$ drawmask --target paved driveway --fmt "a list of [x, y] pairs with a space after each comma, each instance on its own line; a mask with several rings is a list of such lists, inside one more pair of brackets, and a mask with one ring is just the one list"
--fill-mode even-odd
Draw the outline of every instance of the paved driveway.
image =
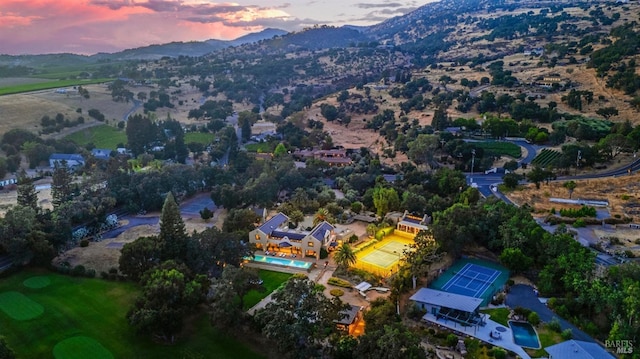
[[561, 318], [538, 299], [534, 292], [532, 287], [527, 285], [518, 284], [511, 287], [506, 299], [506, 303], [509, 307], [514, 308], [518, 306], [529, 309], [537, 313], [542, 321], [549, 322], [554, 317], [558, 317], [562, 330], [569, 328], [572, 330], [573, 335], [573, 339], [590, 342], [595, 342], [595, 340], [572, 324]]

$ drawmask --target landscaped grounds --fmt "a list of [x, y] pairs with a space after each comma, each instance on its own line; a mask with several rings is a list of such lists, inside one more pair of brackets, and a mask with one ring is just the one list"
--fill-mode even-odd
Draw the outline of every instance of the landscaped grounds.
[[272, 271], [264, 270], [259, 270], [259, 278], [263, 281], [262, 285], [265, 289], [265, 291], [252, 290], [244, 296], [244, 309], [246, 310], [253, 307], [264, 298], [279, 287], [289, 279], [293, 274]]
[[354, 267], [365, 270], [374, 274], [380, 275], [385, 277], [396, 271], [405, 249], [409, 247], [413, 243], [413, 240], [396, 234], [389, 234], [384, 239], [366, 247], [356, 253], [357, 261]]
[[4, 336], [19, 358], [49, 358], [62, 359], [85, 358], [179, 358], [183, 357], [202, 358], [261, 358], [246, 346], [211, 327], [208, 316], [201, 313], [193, 317], [185, 324], [189, 336], [185, 339], [179, 339], [175, 345], [168, 346], [153, 342], [150, 337], [137, 335], [127, 322], [126, 314], [140, 291], [133, 283], [119, 282], [64, 276], [46, 271], [29, 269], [2, 279], [0, 283], [0, 335]]

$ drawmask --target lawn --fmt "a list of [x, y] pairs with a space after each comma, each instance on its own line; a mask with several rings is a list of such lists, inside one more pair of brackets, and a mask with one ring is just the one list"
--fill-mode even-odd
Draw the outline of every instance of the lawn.
[[[47, 358], [66, 359], [75, 357], [67, 353], [105, 349], [100, 357], [109, 358], [109, 353], [115, 358], [179, 358], [183, 357], [202, 358], [260, 358], [258, 354], [252, 352], [241, 343], [216, 330], [211, 326], [207, 315], [197, 315], [194, 320], [187, 325], [190, 335], [187, 339], [179, 339], [175, 345], [168, 346], [155, 343], [150, 337], [136, 335], [126, 320], [126, 314], [140, 291], [133, 283], [107, 281], [99, 279], [76, 278], [45, 271], [29, 269], [3, 279], [0, 283], [0, 294], [7, 293], [13, 297], [17, 293], [44, 308], [44, 313], [30, 320], [15, 320], [0, 310], [0, 335], [4, 336], [19, 358]], [[24, 285], [24, 281], [30, 278], [44, 276], [50, 279], [50, 284], [40, 288], [31, 288]]]
[[81, 130], [73, 133], [65, 137], [65, 139], [71, 140], [79, 146], [84, 146], [91, 142], [97, 148], [105, 148], [115, 150], [118, 146], [118, 144], [123, 144], [127, 142], [127, 139], [125, 131], [105, 124]]
[[544, 348], [560, 343], [564, 341], [562, 338], [560, 333], [553, 331], [548, 328], [544, 326], [537, 326], [535, 328], [538, 334], [538, 336], [541, 345], [541, 349], [536, 350], [530, 349], [525, 349], [527, 353], [531, 355], [533, 358], [540, 357], [545, 357], [549, 355], [544, 349]]
[[189, 143], [193, 142], [198, 143], [205, 145], [207, 145], [213, 142], [215, 136], [211, 133], [193, 132], [189, 132], [184, 134], [184, 142], [188, 144]]
[[0, 88], [0, 95], [14, 94], [34, 91], [51, 89], [67, 87], [71, 87], [79, 85], [84, 85], [108, 82], [113, 79], [104, 78], [103, 79], [81, 80], [74, 79], [72, 80], [61, 80], [33, 83], [23, 84], [11, 86]]
[[521, 158], [521, 150], [520, 146], [514, 144], [509, 142], [494, 142], [474, 142], [472, 143], [475, 147], [484, 149], [486, 155], [502, 156], [506, 155], [515, 158]]
[[487, 309], [480, 311], [483, 313], [489, 314], [490, 318], [489, 319], [494, 321], [507, 327], [508, 327], [508, 318], [510, 311], [508, 308], [493, 308], [491, 309]]
[[291, 274], [278, 272], [265, 270], [259, 270], [259, 276], [263, 281], [263, 286], [266, 290], [264, 292], [260, 292], [256, 290], [252, 290], [244, 296], [244, 309], [247, 310], [255, 305], [285, 282], [293, 275]]
[[254, 143], [245, 145], [245, 149], [249, 152], [264, 153], [270, 153], [274, 150], [275, 146], [274, 144], [267, 142], [261, 142], [259, 143]]

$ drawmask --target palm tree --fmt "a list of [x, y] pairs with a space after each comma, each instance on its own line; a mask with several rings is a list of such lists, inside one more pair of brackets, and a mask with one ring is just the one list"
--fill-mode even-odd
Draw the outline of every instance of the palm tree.
[[356, 263], [357, 259], [356, 255], [351, 247], [347, 243], [343, 243], [336, 251], [334, 255], [334, 260], [338, 266], [346, 269]]
[[314, 217], [313, 224], [314, 226], [324, 221], [328, 221], [330, 215], [327, 209], [325, 208], [319, 208], [316, 213]]

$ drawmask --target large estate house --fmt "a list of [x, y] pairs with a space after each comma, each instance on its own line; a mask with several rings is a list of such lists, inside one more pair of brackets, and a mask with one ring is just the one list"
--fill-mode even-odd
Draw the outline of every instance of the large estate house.
[[52, 169], [57, 165], [66, 164], [66, 167], [71, 169], [74, 168], [81, 167], [85, 165], [85, 160], [83, 156], [79, 154], [65, 154], [55, 153], [49, 156], [49, 164]]
[[318, 149], [308, 150], [296, 150], [293, 154], [294, 158], [305, 160], [310, 159], [316, 159], [324, 162], [332, 166], [343, 166], [350, 165], [352, 162], [351, 158], [347, 155], [347, 150], [343, 149], [332, 149], [326, 150]]
[[309, 256], [320, 259], [320, 249], [324, 247], [326, 249], [331, 243], [336, 241], [335, 229], [332, 225], [325, 221], [319, 223], [309, 231], [289, 227], [289, 219], [284, 213], [278, 213], [266, 221], [256, 229], [249, 233], [249, 241], [256, 245], [257, 249], [268, 252], [289, 253], [293, 255], [297, 254], [304, 257]]

